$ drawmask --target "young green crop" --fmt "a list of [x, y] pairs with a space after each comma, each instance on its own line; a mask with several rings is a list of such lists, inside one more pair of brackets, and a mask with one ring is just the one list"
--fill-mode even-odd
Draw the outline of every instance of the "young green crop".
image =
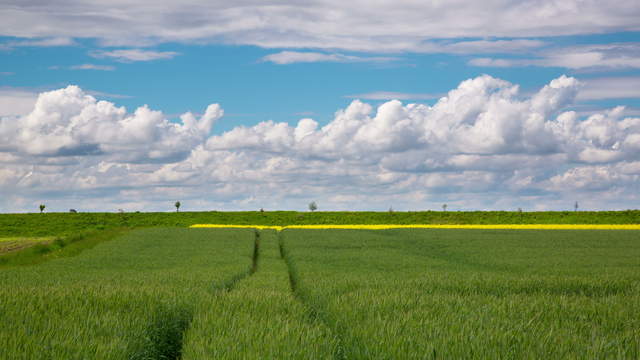
[[298, 296], [338, 335], [342, 357], [347, 359], [400, 358], [640, 358], [640, 233], [632, 231], [401, 230], [370, 231], [360, 230], [285, 230], [283, 243]]
[[0, 358], [25, 359], [168, 359], [172, 358], [195, 359], [294, 358], [332, 359], [336, 349], [335, 336], [325, 324], [310, 317], [306, 307], [294, 297], [290, 287], [287, 266], [280, 258], [276, 231], [175, 229], [152, 229], [135, 231], [85, 252], [76, 257], [53, 261], [33, 267], [10, 268], [0, 273], [0, 280], [5, 286], [0, 291], [0, 309], [4, 326], [0, 330]]
[[259, 257], [255, 273], [239, 282], [229, 291], [222, 292], [217, 296], [201, 303], [185, 336], [183, 359], [332, 359], [336, 348], [335, 337], [323, 322], [317, 321], [310, 317], [302, 303], [294, 298], [290, 287], [287, 267], [280, 257], [276, 232], [272, 230], [261, 230], [259, 234]]
[[640, 354], [640, 233], [633, 231], [425, 230], [286, 230], [281, 232], [247, 229], [152, 229], [134, 231], [71, 258], [58, 259], [36, 266], [0, 270], [0, 359], [166, 359], [180, 356], [184, 359], [311, 358], [375, 359], [379, 358], [638, 358]]
[[58, 259], [37, 266], [3, 269], [0, 273], [0, 320], [0, 359], [147, 359], [172, 358], [180, 354], [183, 333], [188, 327], [198, 303], [229, 286], [233, 280], [249, 274], [251, 268], [255, 236], [253, 230], [148, 229], [131, 232], [115, 240], [103, 243], [75, 257]]

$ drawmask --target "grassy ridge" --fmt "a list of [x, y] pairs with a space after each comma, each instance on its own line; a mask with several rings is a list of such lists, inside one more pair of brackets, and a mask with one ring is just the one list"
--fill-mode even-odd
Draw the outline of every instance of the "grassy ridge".
[[48, 236], [50, 237], [20, 237], [0, 238], [0, 256], [9, 253], [25, 249], [38, 244], [47, 244], [57, 239], [54, 237]]
[[175, 358], [181, 350], [182, 334], [188, 328], [197, 304], [250, 271], [254, 244], [254, 231], [247, 230], [149, 229], [133, 231], [74, 257], [63, 258], [30, 267], [14, 267], [0, 271], [0, 315], [2, 322], [0, 329], [0, 359], [148, 359]]
[[433, 211], [419, 212], [327, 212], [304, 213], [284, 211], [264, 212], [192, 212], [170, 213], [88, 213], [0, 214], [0, 237], [28, 236], [32, 237], [75, 234], [80, 231], [120, 228], [163, 227], [184, 227], [195, 224], [244, 224], [267, 225], [344, 224], [640, 224], [640, 210], [630, 210], [629, 211], [577, 212], [440, 212]]
[[541, 231], [406, 230], [362, 231], [328, 230], [319, 231], [284, 230], [284, 245], [298, 294], [338, 336], [343, 359], [398, 358], [640, 358], [640, 245], [638, 233], [633, 231], [545, 231], [541, 237]]
[[0, 268], [14, 266], [25, 266], [38, 264], [50, 260], [66, 257], [76, 256], [85, 250], [90, 249], [101, 243], [112, 239], [124, 233], [125, 229], [108, 229], [110, 230], [86, 232], [62, 237], [57, 237], [35, 238], [39, 240], [32, 240], [28, 239], [19, 241], [35, 241], [25, 246], [19, 242], [19, 244], [24, 246], [23, 248], [5, 253], [0, 252]]

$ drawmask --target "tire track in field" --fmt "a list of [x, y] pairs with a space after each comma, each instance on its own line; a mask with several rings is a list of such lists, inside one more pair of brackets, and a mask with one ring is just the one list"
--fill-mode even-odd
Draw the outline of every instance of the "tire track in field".
[[[337, 360], [344, 360], [348, 359], [348, 350], [346, 347], [346, 333], [345, 328], [331, 319], [331, 315], [325, 303], [309, 294], [300, 287], [299, 276], [296, 268], [291, 256], [287, 250], [284, 241], [283, 231], [278, 231], [278, 240], [280, 255], [287, 266], [289, 277], [291, 290], [295, 299], [301, 302], [301, 303], [309, 313], [309, 317], [314, 321], [321, 321], [335, 334], [338, 345], [333, 354], [333, 358]], [[351, 339], [350, 344], [353, 345], [357, 340]]]
[[[194, 304], [182, 304], [170, 306], [166, 304], [160, 304], [153, 312], [151, 321], [145, 332], [145, 337], [149, 342], [144, 348], [134, 350], [129, 356], [129, 360], [170, 359], [181, 359], [182, 353], [184, 334], [189, 330], [194, 314]], [[255, 230], [254, 246], [251, 266], [247, 271], [237, 274], [228, 280], [222, 283], [214, 284], [212, 289], [213, 295], [220, 295], [232, 291], [237, 284], [255, 273], [258, 268], [260, 253], [260, 234], [259, 230]]]
[[260, 230], [254, 229], [254, 250], [253, 250], [251, 267], [247, 271], [237, 274], [228, 280], [222, 283], [218, 283], [213, 285], [213, 292], [217, 294], [221, 292], [228, 292], [232, 291], [239, 282], [254, 274], [258, 269], [260, 254], [260, 243], [261, 235]]

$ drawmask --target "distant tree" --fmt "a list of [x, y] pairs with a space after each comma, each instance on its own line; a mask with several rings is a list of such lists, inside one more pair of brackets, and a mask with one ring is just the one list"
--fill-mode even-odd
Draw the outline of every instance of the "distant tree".
[[517, 210], [519, 214], [520, 212], [520, 215], [523, 211], [522, 208], [519, 207]]
[[316, 203], [315, 201], [311, 201], [313, 202], [309, 203], [308, 207], [310, 211], [314, 212], [318, 208]]
[[260, 208], [260, 212], [263, 213], [264, 213], [264, 209], [262, 208]]
[[40, 213], [44, 213], [43, 212], [46, 206], [44, 205], [46, 204], [41, 204], [39, 205]]
[[445, 211], [446, 213], [447, 208], [447, 204], [443, 204], [442, 207], [444, 212]]
[[181, 205], [180, 201], [176, 201], [174, 205], [176, 208], [176, 212], [179, 212], [179, 209]]
[[578, 202], [576, 201], [574, 205], [574, 211], [577, 211], [579, 206]]
[[73, 209], [70, 209], [69, 212], [72, 213], [77, 213], [77, 210]]
[[388, 211], [388, 212], [392, 214], [393, 212], [394, 214], [394, 210], [392, 206], [391, 206]]

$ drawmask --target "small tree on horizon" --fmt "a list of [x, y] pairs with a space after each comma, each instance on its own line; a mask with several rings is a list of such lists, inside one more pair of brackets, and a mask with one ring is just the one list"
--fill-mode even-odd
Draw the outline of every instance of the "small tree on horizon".
[[574, 205], [574, 211], [575, 211], [577, 212], [579, 205], [577, 201], [576, 201]]
[[44, 213], [43, 212], [46, 206], [44, 205], [46, 204], [41, 204], [39, 205], [40, 213]]
[[447, 204], [443, 204], [442, 207], [444, 212], [448, 211], [447, 210]]
[[176, 208], [176, 212], [179, 212], [179, 209], [181, 205], [180, 201], [176, 201], [174, 205]]
[[317, 205], [315, 201], [311, 201], [313, 202], [309, 203], [308, 207], [310, 211], [315, 212], [313, 211], [317, 210]]

